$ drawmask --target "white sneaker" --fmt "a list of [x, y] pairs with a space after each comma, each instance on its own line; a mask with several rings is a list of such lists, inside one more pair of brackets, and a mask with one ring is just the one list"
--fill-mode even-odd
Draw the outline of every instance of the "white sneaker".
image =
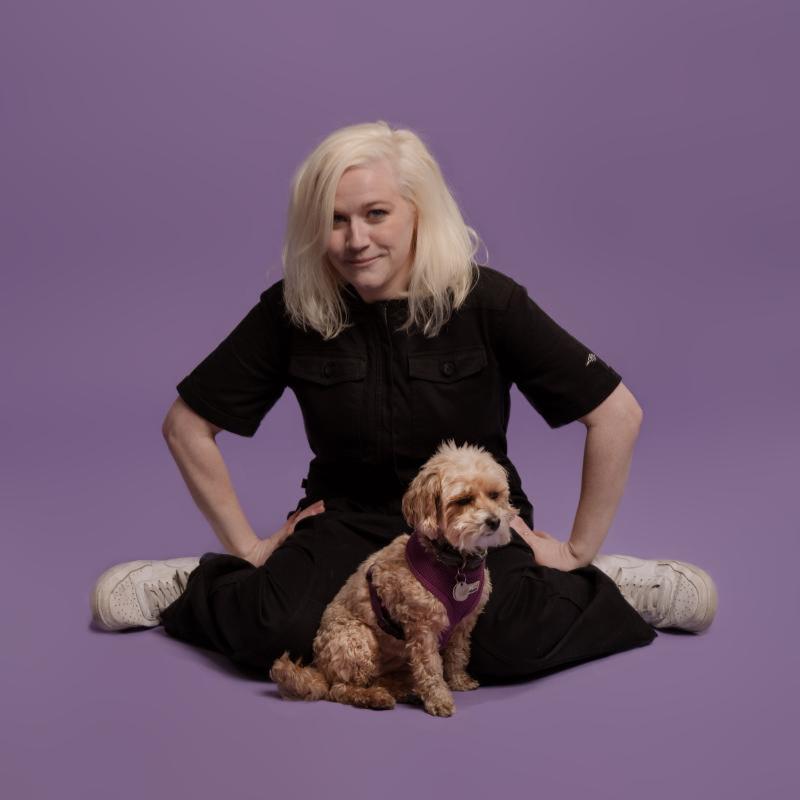
[[670, 560], [648, 560], [622, 555], [599, 555], [591, 562], [612, 579], [624, 597], [651, 626], [658, 628], [672, 627], [695, 632], [700, 632], [710, 627], [716, 612], [718, 599], [716, 587], [710, 575], [698, 567], [685, 562]]
[[190, 572], [200, 564], [198, 556], [160, 561], [134, 561], [115, 565], [104, 572], [98, 579], [92, 592], [91, 601], [93, 619], [98, 626], [106, 630], [120, 630], [133, 627], [153, 627], [160, 624], [160, 613], [184, 592]]

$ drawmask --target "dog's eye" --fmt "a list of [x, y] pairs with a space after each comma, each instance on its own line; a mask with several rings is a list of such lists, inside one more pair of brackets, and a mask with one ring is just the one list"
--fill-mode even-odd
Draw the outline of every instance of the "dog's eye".
[[455, 503], [459, 506], [467, 506], [472, 502], [473, 498], [470, 496], [466, 496], [456, 500]]
[[491, 492], [488, 495], [491, 500], [496, 500], [499, 498], [500, 494], [499, 492], [495, 491]]

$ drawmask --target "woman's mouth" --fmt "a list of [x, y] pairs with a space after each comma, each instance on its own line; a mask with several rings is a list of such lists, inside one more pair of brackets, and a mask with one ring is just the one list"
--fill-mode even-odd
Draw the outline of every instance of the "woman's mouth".
[[381, 256], [375, 256], [369, 259], [359, 260], [350, 260], [348, 263], [355, 266], [364, 266], [370, 264]]

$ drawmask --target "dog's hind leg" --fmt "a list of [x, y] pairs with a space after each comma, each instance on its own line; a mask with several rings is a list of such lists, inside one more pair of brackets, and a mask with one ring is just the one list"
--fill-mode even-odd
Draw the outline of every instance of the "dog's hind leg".
[[374, 633], [367, 625], [352, 617], [343, 616], [331, 622], [324, 628], [320, 628], [314, 643], [314, 663], [326, 677], [330, 685], [343, 684], [358, 687], [368, 687], [377, 675], [380, 658], [378, 643]]
[[375, 633], [363, 622], [343, 613], [338, 619], [332, 619], [325, 628], [320, 630], [315, 641], [315, 661], [330, 683], [329, 700], [366, 708], [387, 709], [395, 707], [395, 700], [385, 688], [372, 685], [379, 672], [380, 653]]
[[395, 707], [395, 699], [387, 689], [378, 685], [364, 687], [341, 683], [336, 683], [331, 686], [328, 699], [338, 702], [364, 708], [379, 709], [391, 709]]
[[269, 673], [270, 678], [276, 683], [280, 694], [285, 699], [306, 700], [311, 701], [327, 699], [329, 689], [329, 685], [323, 674], [313, 666], [301, 666], [299, 662], [292, 662], [287, 651], [273, 663]]
[[394, 672], [382, 675], [376, 679], [373, 685], [379, 687], [385, 688], [398, 703], [421, 703], [420, 699], [414, 692], [413, 680], [409, 671], [404, 670]]

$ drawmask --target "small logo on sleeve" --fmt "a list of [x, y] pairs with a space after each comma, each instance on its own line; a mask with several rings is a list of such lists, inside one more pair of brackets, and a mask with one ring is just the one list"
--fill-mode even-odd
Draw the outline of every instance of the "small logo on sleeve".
[[593, 353], [589, 353], [585, 364], [587, 367], [592, 363], [596, 361], [597, 359], [596, 355]]

